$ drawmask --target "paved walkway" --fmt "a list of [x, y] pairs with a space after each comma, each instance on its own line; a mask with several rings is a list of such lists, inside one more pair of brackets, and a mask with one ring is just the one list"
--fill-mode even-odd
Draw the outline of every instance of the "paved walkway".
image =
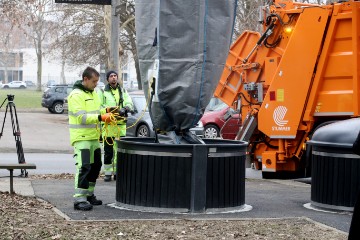
[[[50, 180], [14, 178], [14, 189], [17, 194], [29, 196], [35, 196], [50, 202], [54, 206], [62, 212], [67, 218], [77, 220], [148, 219], [197, 219], [201, 218], [222, 219], [269, 218], [306, 217], [348, 233], [351, 220], [351, 214], [346, 212], [340, 213], [314, 211], [304, 207], [305, 204], [310, 202], [310, 184], [287, 180], [275, 181], [261, 180], [261, 172], [247, 169], [247, 174], [245, 198], [245, 202], [252, 210], [241, 212], [234, 212], [211, 214], [178, 214], [142, 212], [116, 208], [110, 205], [116, 205], [116, 182], [105, 183], [101, 178], [98, 182], [96, 192], [97, 197], [103, 200], [104, 205], [94, 207], [94, 211], [86, 212], [73, 211], [73, 180]], [[74, 169], [74, 163], [72, 157], [72, 148], [69, 143], [69, 135], [66, 114], [51, 114], [46, 111], [39, 112], [19, 112], [18, 115], [26, 161], [37, 165], [37, 170], [29, 170], [29, 175], [40, 174], [73, 173]], [[0, 140], [0, 162], [17, 162], [14, 137], [12, 135], [10, 120], [7, 120], [4, 135]], [[7, 170], [0, 170], [0, 191], [9, 191], [9, 174]], [[15, 175], [20, 173], [14, 171]]]
[[[22, 195], [35, 196], [49, 202], [58, 209], [66, 219], [80, 220], [149, 219], [235, 219], [258, 218], [277, 218], [306, 217], [318, 222], [337, 229], [344, 232], [348, 232], [352, 217], [351, 213], [345, 212], [338, 213], [334, 212], [317, 211], [303, 207], [310, 202], [310, 192], [311, 188], [309, 184], [304, 183], [291, 180], [263, 180], [257, 177], [259, 172], [253, 170], [247, 169], [247, 175], [254, 175], [256, 178], [247, 178], [246, 183], [245, 201], [247, 206], [247, 211], [236, 211], [207, 214], [182, 214], [160, 213], [137, 211], [116, 207], [116, 182], [114, 181], [105, 183], [102, 179], [98, 180], [96, 192], [97, 197], [105, 203], [101, 206], [95, 206], [92, 212], [81, 212], [73, 210], [73, 180], [67, 179], [34, 179], [14, 178], [14, 185], [15, 192]], [[8, 191], [9, 187], [9, 182], [8, 178], [0, 177], [0, 191]]]

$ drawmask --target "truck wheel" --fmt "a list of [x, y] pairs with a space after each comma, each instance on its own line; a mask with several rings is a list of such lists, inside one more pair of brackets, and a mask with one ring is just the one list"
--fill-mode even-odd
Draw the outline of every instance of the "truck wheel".
[[216, 126], [212, 124], [208, 124], [210, 125], [206, 125], [204, 129], [204, 137], [207, 138], [216, 138], [220, 136], [219, 128]]
[[312, 147], [311, 145], [307, 145], [306, 149], [305, 154], [304, 153], [306, 159], [305, 160], [305, 177], [311, 177], [312, 163]]
[[265, 179], [273, 179], [277, 178], [276, 173], [272, 172], [262, 172], [262, 178]]
[[149, 126], [142, 124], [144, 125], [140, 125], [137, 130], [136, 133], [136, 137], [149, 137], [150, 135], [150, 131], [148, 127]]
[[63, 113], [64, 111], [63, 107], [63, 103], [61, 102], [55, 102], [52, 107], [52, 108], [54, 112], [54, 113], [59, 114]]
[[48, 110], [50, 113], [54, 113], [54, 112], [52, 108], [48, 108]]
[[262, 172], [262, 178], [265, 179], [291, 179], [304, 178], [305, 176], [305, 169], [302, 169], [298, 171], [289, 171], [271, 172]]

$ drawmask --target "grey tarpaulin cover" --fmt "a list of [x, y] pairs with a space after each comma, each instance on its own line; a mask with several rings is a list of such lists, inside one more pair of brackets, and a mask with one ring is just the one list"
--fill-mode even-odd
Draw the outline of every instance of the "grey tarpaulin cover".
[[142, 82], [147, 99], [151, 91], [150, 87], [154, 78], [155, 93], [151, 105], [151, 118], [156, 129], [179, 132], [194, 127], [203, 115], [205, 107], [208, 104], [223, 70], [231, 42], [236, 6], [236, 0], [135, 0], [137, 47]]

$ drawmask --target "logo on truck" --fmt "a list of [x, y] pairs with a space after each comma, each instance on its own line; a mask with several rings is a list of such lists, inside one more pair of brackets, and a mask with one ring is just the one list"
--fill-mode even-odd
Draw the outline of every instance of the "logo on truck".
[[287, 110], [288, 109], [284, 106], [278, 106], [274, 111], [273, 116], [274, 122], [280, 127], [282, 127], [288, 123], [288, 120], [284, 120]]

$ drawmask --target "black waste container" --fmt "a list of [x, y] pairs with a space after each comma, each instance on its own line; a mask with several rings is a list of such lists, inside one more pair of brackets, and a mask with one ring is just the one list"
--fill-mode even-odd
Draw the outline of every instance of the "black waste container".
[[246, 142], [216, 139], [204, 139], [205, 144], [185, 144], [179, 145], [154, 143], [154, 138], [122, 138], [118, 143], [118, 154], [116, 188], [116, 205], [136, 210], [142, 210], [162, 212], [188, 212], [193, 213], [232, 208], [240, 209], [245, 206], [245, 166]]
[[355, 204], [360, 186], [360, 156], [353, 153], [353, 145], [360, 131], [360, 118], [351, 119], [337, 122], [322, 127], [315, 131], [312, 138], [308, 143], [312, 148], [311, 155], [312, 159], [311, 204], [318, 207], [339, 210], [352, 211]]

